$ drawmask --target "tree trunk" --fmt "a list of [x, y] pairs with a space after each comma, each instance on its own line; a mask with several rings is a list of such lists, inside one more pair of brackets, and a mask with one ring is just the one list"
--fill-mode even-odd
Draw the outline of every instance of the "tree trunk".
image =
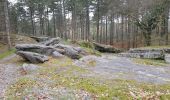
[[143, 33], [145, 38], [145, 45], [147, 46], [151, 46], [151, 32], [153, 31], [149, 30], [145, 33], [146, 32]]
[[33, 12], [34, 12], [32, 7], [29, 7], [30, 11], [31, 22], [32, 30], [32, 35], [35, 35], [35, 31], [34, 22], [33, 14], [34, 16]]
[[87, 2], [86, 7], [86, 40], [90, 41], [89, 40], [90, 32], [90, 23], [89, 12], [90, 14], [89, 10], [89, 6], [88, 2], [89, 4], [88, 0], [86, 0], [86, 4]]
[[106, 25], [105, 29], [106, 27], [105, 32], [105, 44], [107, 44], [108, 31], [107, 28], [108, 30], [108, 17], [106, 15]]
[[114, 24], [113, 26], [114, 22], [114, 20], [113, 13], [110, 17], [110, 45], [113, 45], [113, 34]]
[[122, 14], [121, 19], [122, 17], [121, 22], [122, 20], [121, 27], [121, 40], [122, 44], [121, 44], [123, 49], [124, 45], [124, 18]]
[[129, 16], [128, 18], [128, 36], [127, 34], [128, 38], [127, 36], [128, 40], [128, 48], [132, 47], [131, 46], [131, 37], [130, 39], [131, 35], [131, 26], [130, 22], [131, 20]]
[[99, 21], [100, 17], [99, 11], [100, 13], [99, 4], [100, 6], [99, 0], [97, 0], [97, 42], [99, 42], [99, 29], [100, 25], [99, 23], [100, 19]]
[[10, 37], [10, 26], [9, 22], [10, 24], [9, 20], [8, 9], [8, 1], [6, 0], [4, 2], [4, 7], [5, 17], [6, 31], [7, 37], [8, 47], [9, 51], [12, 47]]
[[75, 5], [73, 5], [72, 12], [72, 40], [75, 40], [75, 35], [77, 34], [76, 31], [76, 10]]
[[53, 26], [54, 30], [53, 37], [56, 37], [56, 20], [55, 15], [55, 11], [53, 9]]

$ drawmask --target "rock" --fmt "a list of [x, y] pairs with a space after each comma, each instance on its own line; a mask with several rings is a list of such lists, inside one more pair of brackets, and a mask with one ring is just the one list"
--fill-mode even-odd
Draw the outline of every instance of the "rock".
[[52, 46], [58, 44], [60, 42], [60, 38], [59, 37], [57, 38], [53, 38], [41, 43], [42, 44], [46, 46]]
[[80, 59], [81, 57], [77, 51], [76, 51], [72, 48], [65, 48], [65, 52], [66, 50], [65, 55], [68, 56], [73, 59]]
[[15, 49], [16, 47], [17, 51], [25, 51], [37, 53], [45, 55], [49, 55], [47, 56], [51, 55], [55, 50], [56, 52], [55, 48], [54, 48], [50, 46], [46, 46], [38, 44], [19, 44], [17, 45], [16, 45]]
[[163, 48], [165, 52], [166, 53], [170, 54], [170, 48]]
[[153, 52], [158, 53], [164, 53], [164, 50], [162, 49], [149, 49], [143, 48], [145, 49], [141, 48], [134, 48], [136, 49], [131, 49], [127, 52], [132, 53], [146, 53], [150, 52], [155, 53]]
[[61, 54], [63, 54], [64, 55], [66, 51], [63, 49], [56, 48], [55, 50]]
[[94, 43], [94, 46], [97, 51], [111, 53], [120, 53], [122, 51], [120, 50], [108, 45], [98, 44], [99, 43]]
[[83, 52], [84, 50], [80, 47], [74, 47], [73, 49], [77, 51], [79, 53]]
[[[64, 50], [63, 52], [62, 50], [62, 54], [63, 54], [73, 59], [77, 59], [81, 58], [81, 56], [78, 51], [75, 50], [74, 47], [66, 45], [59, 44], [55, 46], [57, 49]], [[59, 50], [59, 52], [60, 52], [60, 51]]]
[[32, 36], [31, 38], [37, 41], [37, 42], [41, 42], [49, 40], [49, 37], [38, 37]]
[[124, 57], [136, 58], [147, 59], [155, 59], [164, 60], [165, 59], [165, 55], [161, 53], [155, 53], [149, 52], [147, 53], [123, 53], [119, 54], [119, 56]]
[[164, 60], [165, 58], [165, 54], [164, 50], [156, 49], [142, 49], [138, 48], [136, 49], [130, 49], [128, 52], [119, 54], [120, 56], [127, 57], [135, 58], [150, 59], [157, 59]]
[[165, 54], [165, 61], [170, 64], [170, 54]]
[[60, 53], [56, 51], [55, 50], [52, 54], [52, 58], [53, 57], [55, 58], [62, 57], [65, 56]]
[[28, 73], [31, 72], [35, 71], [39, 69], [39, 66], [32, 64], [23, 64], [22, 68], [23, 70], [24, 71]]
[[49, 58], [47, 56], [36, 53], [23, 51], [17, 51], [17, 53], [16, 54], [22, 57], [26, 60], [32, 63], [43, 63], [49, 60]]

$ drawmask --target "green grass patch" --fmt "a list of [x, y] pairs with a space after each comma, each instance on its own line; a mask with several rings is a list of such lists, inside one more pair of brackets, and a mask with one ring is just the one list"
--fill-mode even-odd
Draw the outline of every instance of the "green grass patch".
[[165, 62], [167, 61], [162, 60], [158, 60], [146, 59], [133, 59], [134, 62], [138, 64], [148, 65], [157, 66], [167, 66], [169, 65]]
[[78, 44], [82, 47], [89, 48], [93, 49], [94, 47], [93, 43], [85, 41], [79, 41]]
[[36, 81], [33, 80], [29, 78], [21, 78], [17, 80], [17, 82], [9, 87], [8, 88], [6, 91], [5, 96], [6, 96], [6, 100], [22, 100], [23, 98], [24, 97], [28, 95], [26, 94], [30, 92], [28, 91], [34, 86], [37, 84]]
[[0, 59], [2, 59], [10, 55], [14, 54], [16, 50], [14, 49], [7, 51], [1, 54], [0, 55]]
[[89, 48], [82, 47], [86, 52], [92, 55], [101, 56], [101, 53], [99, 51]]

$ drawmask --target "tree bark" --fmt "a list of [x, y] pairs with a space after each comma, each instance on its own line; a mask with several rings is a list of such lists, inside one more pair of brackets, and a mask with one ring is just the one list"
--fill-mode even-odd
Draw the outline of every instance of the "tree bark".
[[4, 2], [4, 7], [5, 17], [6, 31], [7, 38], [8, 46], [9, 51], [12, 47], [10, 37], [10, 25], [8, 11], [8, 1], [6, 0]]

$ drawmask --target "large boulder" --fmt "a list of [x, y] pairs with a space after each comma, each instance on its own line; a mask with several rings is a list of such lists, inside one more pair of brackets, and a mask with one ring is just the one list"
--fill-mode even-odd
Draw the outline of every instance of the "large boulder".
[[20, 44], [16, 45], [17, 52], [18, 51], [25, 51], [37, 53], [45, 55], [51, 55], [55, 50], [56, 49], [51, 46], [46, 46], [38, 44]]
[[165, 57], [165, 61], [170, 64], [170, 54], [166, 54]]
[[26, 60], [32, 63], [43, 63], [49, 60], [49, 58], [47, 56], [36, 53], [23, 51], [17, 51], [16, 54], [20, 56]]
[[165, 54], [164, 50], [158, 49], [146, 49], [139, 48], [135, 49], [131, 49], [127, 52], [123, 53], [121, 53], [118, 55], [125, 57], [137, 58], [148, 59], [157, 59], [164, 60], [165, 58]]
[[170, 54], [170, 48], [163, 48], [166, 53]]
[[65, 56], [60, 53], [56, 51], [55, 50], [52, 54], [52, 57], [57, 58], [62, 57]]
[[98, 44], [100, 43], [94, 43], [94, 46], [97, 51], [103, 52], [106, 53], [104, 52], [109, 53], [120, 53], [122, 51], [118, 49], [108, 45]]
[[41, 43], [42, 44], [46, 46], [52, 46], [58, 44], [60, 42], [60, 38], [59, 37], [57, 38], [52, 38], [48, 40]]
[[[73, 59], [79, 59], [81, 57], [80, 52], [80, 51], [75, 48], [76, 47], [66, 45], [58, 44], [59, 45], [55, 45], [55, 49], [56, 48], [59, 50], [57, 51]], [[62, 52], [62, 50], [63, 50], [63, 51]], [[79, 52], [78, 53], [78, 51], [79, 51]]]
[[49, 40], [49, 37], [41, 37], [31, 36], [31, 38], [38, 42], [41, 42]]

